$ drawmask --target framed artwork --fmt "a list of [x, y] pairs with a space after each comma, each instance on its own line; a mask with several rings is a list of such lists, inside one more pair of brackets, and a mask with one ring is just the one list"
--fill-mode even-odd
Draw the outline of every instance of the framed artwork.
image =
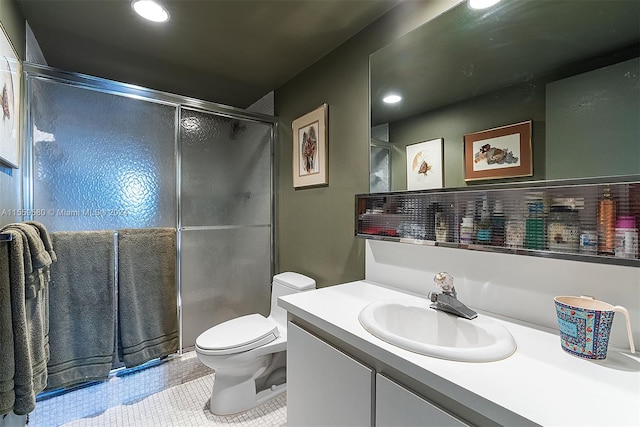
[[407, 190], [415, 190], [443, 188], [443, 138], [439, 138], [406, 146], [407, 178]]
[[328, 105], [324, 104], [316, 109], [292, 121], [293, 141], [293, 188], [328, 185]]
[[1, 162], [13, 168], [18, 168], [19, 154], [20, 77], [20, 64], [18, 57], [2, 24], [0, 23], [0, 68], [0, 84], [2, 112], [2, 119], [0, 122], [0, 162]]
[[533, 175], [531, 142], [532, 134], [532, 121], [527, 121], [519, 123], [464, 135], [465, 181], [531, 176]]

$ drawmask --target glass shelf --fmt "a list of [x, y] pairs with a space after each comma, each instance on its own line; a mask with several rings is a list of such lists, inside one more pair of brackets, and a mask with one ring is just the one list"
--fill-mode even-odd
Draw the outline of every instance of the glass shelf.
[[383, 193], [356, 194], [356, 236], [360, 238], [499, 253], [503, 253], [629, 266], [640, 266], [637, 229], [640, 224], [640, 175], [615, 177], [470, 186], [459, 188]]

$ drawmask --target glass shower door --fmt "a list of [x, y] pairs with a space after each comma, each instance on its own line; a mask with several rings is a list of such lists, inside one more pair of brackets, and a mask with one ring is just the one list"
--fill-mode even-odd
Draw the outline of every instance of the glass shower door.
[[115, 230], [123, 228], [176, 227], [176, 200], [175, 130], [177, 107], [102, 92], [47, 79], [31, 78], [31, 94], [30, 122], [33, 144], [33, 179], [32, 190], [34, 219], [43, 223], [50, 231]]
[[251, 313], [269, 314], [270, 285], [273, 268], [272, 191], [273, 125], [183, 108], [180, 123], [181, 159], [180, 165], [181, 259], [181, 279], [183, 347], [194, 347], [197, 336], [210, 327], [232, 318]]

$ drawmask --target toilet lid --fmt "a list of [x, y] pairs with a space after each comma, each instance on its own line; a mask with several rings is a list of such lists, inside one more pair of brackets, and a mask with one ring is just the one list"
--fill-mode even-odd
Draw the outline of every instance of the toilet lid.
[[208, 352], [222, 355], [246, 351], [261, 346], [274, 340], [280, 336], [276, 323], [259, 314], [251, 314], [226, 321], [209, 329], [197, 336], [196, 343], [197, 347]]

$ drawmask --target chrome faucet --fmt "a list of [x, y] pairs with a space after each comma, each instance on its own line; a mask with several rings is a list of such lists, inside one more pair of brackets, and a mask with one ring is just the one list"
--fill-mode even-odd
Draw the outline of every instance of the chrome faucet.
[[434, 309], [444, 311], [470, 320], [477, 317], [477, 313], [469, 308], [457, 299], [457, 295], [453, 283], [454, 279], [449, 273], [441, 272], [434, 276], [434, 284], [442, 289], [442, 293], [430, 292], [429, 291], [428, 298], [434, 303], [429, 306]]

